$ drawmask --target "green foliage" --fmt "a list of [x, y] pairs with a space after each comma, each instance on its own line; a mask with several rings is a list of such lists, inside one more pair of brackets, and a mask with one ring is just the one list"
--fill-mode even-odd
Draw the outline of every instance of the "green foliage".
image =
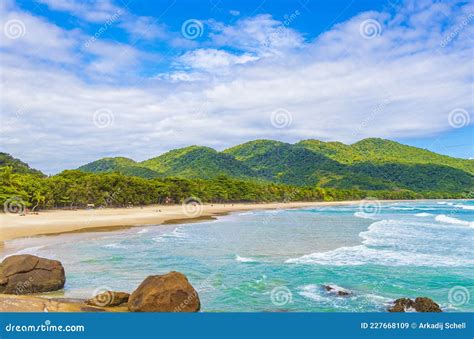
[[351, 145], [347, 145], [337, 142], [323, 142], [316, 140], [308, 140], [302, 141], [297, 144], [311, 150], [322, 154], [341, 163], [348, 164], [352, 164], [364, 162], [369, 162], [379, 164], [393, 163], [410, 164], [422, 164], [446, 166], [458, 169], [474, 175], [474, 161], [465, 159], [459, 159], [435, 153], [427, 150], [401, 144], [393, 141], [377, 138], [367, 138]]
[[36, 175], [43, 176], [45, 175], [41, 172], [35, 169], [30, 168], [28, 164], [25, 163], [20, 160], [13, 157], [9, 154], [0, 152], [0, 167], [5, 167], [7, 166], [11, 167], [13, 173], [33, 174]]
[[249, 168], [228, 154], [218, 152], [211, 148], [196, 146], [192, 146], [170, 151], [162, 155], [140, 163], [140, 165], [148, 168], [158, 173], [163, 177], [199, 178], [206, 179], [213, 178], [224, 175], [236, 178], [251, 178], [255, 175]]
[[[118, 173], [87, 173], [76, 170], [69, 170], [50, 177], [40, 177], [29, 174], [12, 173], [11, 167], [0, 168], [0, 204], [13, 197], [20, 198], [30, 209], [65, 208], [84, 208], [89, 204], [93, 204], [98, 207], [122, 207], [132, 205], [158, 204], [167, 202], [180, 203], [190, 197], [196, 197], [205, 203], [264, 202], [319, 201], [352, 200], [361, 199], [367, 197], [377, 197], [381, 199], [411, 199], [425, 196], [408, 190], [384, 191], [366, 191], [355, 189], [338, 189], [303, 186], [292, 186], [281, 184], [255, 182], [220, 176], [209, 180], [197, 179], [158, 178], [150, 179], [128, 176]], [[425, 197], [456, 197], [446, 193], [442, 194], [434, 192]]]
[[131, 176], [136, 176], [149, 179], [159, 177], [159, 173], [156, 172], [148, 168], [141, 166], [131, 159], [123, 157], [115, 157], [113, 158], [104, 158], [87, 164], [80, 167], [77, 169], [84, 172], [95, 173], [107, 173], [116, 172]]
[[130, 159], [121, 157], [101, 159], [83, 166], [76, 170], [68, 170], [50, 177], [46, 177], [26, 164], [4, 153], [0, 154], [0, 203], [12, 198], [24, 200], [24, 205], [34, 210], [42, 208], [69, 208], [84, 207], [90, 204], [107, 207], [112, 206], [144, 205], [169, 201], [178, 203], [193, 195], [205, 202], [263, 202], [276, 201], [343, 200], [376, 197], [380, 199], [449, 198], [461, 198], [474, 190], [473, 161], [453, 158], [382, 139], [366, 139], [352, 145], [347, 145], [337, 142], [323, 142], [315, 140], [307, 140], [294, 144], [268, 140], [256, 140], [219, 152], [207, 147], [192, 146], [168, 152], [158, 157], [138, 163]]
[[84, 166], [80, 170], [97, 173], [105, 173], [114, 171], [127, 175], [137, 176], [145, 178], [172, 177], [187, 179], [212, 179], [223, 176], [260, 182], [277, 183], [299, 186], [315, 186], [325, 188], [373, 190], [388, 190], [403, 189], [421, 192], [444, 192], [457, 193], [472, 190], [474, 186], [474, 161], [470, 160], [453, 158], [417, 148], [382, 139], [370, 138], [351, 145], [346, 145], [339, 142], [324, 142], [316, 140], [307, 140], [292, 144], [269, 140], [255, 140], [219, 152], [207, 147], [192, 146], [170, 151], [160, 156], [140, 163], [124, 158], [105, 158]]

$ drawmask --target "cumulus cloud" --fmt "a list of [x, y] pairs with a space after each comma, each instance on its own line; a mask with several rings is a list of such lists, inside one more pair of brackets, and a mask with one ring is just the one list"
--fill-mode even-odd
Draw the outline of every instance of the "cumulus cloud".
[[[2, 9], [2, 26], [15, 17], [25, 24], [26, 33], [14, 40], [3, 34], [0, 55], [2, 61], [1, 94], [2, 131], [0, 138], [4, 150], [49, 173], [78, 166], [103, 156], [128, 156], [138, 160], [150, 158], [172, 148], [196, 144], [222, 149], [234, 144], [258, 138], [271, 138], [292, 142], [308, 138], [353, 142], [366, 137], [422, 137], [450, 129], [448, 117], [452, 109], [461, 108], [472, 113], [472, 70], [473, 3], [448, 4], [425, 2], [408, 2], [394, 12], [366, 12], [338, 24], [316, 37], [308, 37], [286, 24], [266, 15], [239, 18], [234, 24], [206, 20], [207, 39], [201, 43], [191, 41], [170, 57], [168, 66], [162, 66], [162, 60], [126, 43], [99, 39], [85, 49], [84, 42], [85, 33], [79, 30], [68, 30], [12, 6]], [[276, 129], [271, 122], [272, 112], [283, 109], [291, 114], [292, 124], [286, 128]], [[68, 1], [41, 0], [51, 5], [74, 6]], [[97, 121], [97, 111], [112, 115], [112, 119]], [[140, 74], [147, 67], [157, 69], [153, 74]], [[176, 35], [167, 43], [176, 47]], [[131, 74], [135, 81], [120, 80]], [[67, 10], [80, 14], [80, 8]]]

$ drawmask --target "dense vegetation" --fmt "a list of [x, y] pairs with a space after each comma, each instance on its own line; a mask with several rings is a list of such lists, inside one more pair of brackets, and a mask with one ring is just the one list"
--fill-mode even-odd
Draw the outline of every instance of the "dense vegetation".
[[96, 206], [113, 207], [159, 203], [180, 203], [190, 197], [195, 197], [204, 202], [247, 202], [340, 200], [359, 199], [369, 197], [384, 199], [445, 198], [461, 198], [473, 191], [473, 160], [456, 159], [381, 139], [367, 139], [352, 145], [345, 145], [341, 143], [325, 143], [314, 140], [303, 141], [294, 145], [270, 140], [257, 140], [219, 152], [210, 148], [194, 146], [168, 152], [158, 157], [142, 162], [126, 158], [105, 158], [88, 164], [77, 170], [68, 170], [53, 176], [47, 176], [5, 153], [0, 153], [0, 203], [17, 203], [34, 210], [45, 208], [80, 208], [92, 203]]
[[457, 159], [414, 147], [404, 145], [388, 140], [371, 138], [360, 141], [352, 145], [347, 145], [337, 142], [323, 142], [315, 140], [308, 140], [292, 144], [269, 140], [258, 140], [245, 143], [220, 152], [207, 147], [193, 146], [171, 151], [146, 161], [137, 163], [130, 159], [120, 158], [104, 158], [81, 167], [78, 170], [95, 173], [119, 172], [126, 175], [131, 175], [147, 178], [161, 178], [174, 177], [186, 179], [211, 179], [221, 176], [270, 183], [278, 183], [297, 186], [314, 186], [324, 188], [372, 190], [411, 190], [424, 193], [431, 192], [443, 192], [458, 193], [471, 190], [474, 186], [474, 160]]
[[10, 155], [9, 154], [0, 152], [0, 167], [5, 167], [9, 166], [13, 168], [16, 173], [25, 173], [38, 175], [42, 176], [44, 174], [43, 173], [35, 169], [30, 168], [28, 164], [25, 163], [20, 160], [15, 158]]
[[[198, 179], [193, 180], [185, 179], [147, 179], [115, 173], [103, 173], [99, 174], [87, 173], [76, 170], [68, 170], [52, 177], [41, 177], [36, 175], [14, 173], [11, 167], [4, 167], [0, 174], [0, 201], [4, 203], [14, 198], [14, 203], [18, 201], [25, 206], [35, 210], [43, 208], [80, 208], [85, 207], [89, 204], [106, 207], [120, 207], [132, 205], [141, 205], [161, 203], [180, 203], [190, 197], [195, 197], [204, 202], [233, 202], [314, 201], [323, 200], [327, 201], [340, 200], [361, 199], [367, 197], [376, 197], [380, 199], [411, 199], [424, 197], [408, 190], [390, 191], [370, 191], [334, 189], [329, 189], [314, 187], [299, 187], [280, 184], [263, 183], [220, 177], [208, 180]], [[447, 198], [455, 196], [448, 194], [433, 193], [430, 197], [440, 197]]]

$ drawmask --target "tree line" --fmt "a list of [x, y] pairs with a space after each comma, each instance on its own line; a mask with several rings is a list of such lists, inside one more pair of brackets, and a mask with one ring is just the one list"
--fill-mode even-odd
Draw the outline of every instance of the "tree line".
[[21, 207], [36, 211], [42, 209], [65, 208], [84, 208], [91, 204], [97, 207], [121, 207], [154, 204], [178, 204], [192, 197], [204, 203], [273, 202], [357, 200], [369, 197], [380, 199], [456, 198], [461, 198], [461, 194], [434, 192], [417, 193], [409, 190], [388, 190], [370, 191], [355, 189], [339, 189], [304, 186], [295, 186], [236, 179], [223, 176], [208, 180], [198, 179], [163, 178], [147, 179], [115, 173], [86, 173], [76, 170], [67, 170], [52, 176], [43, 176], [25, 173], [15, 173], [10, 166], [0, 167], [0, 202], [7, 208], [9, 203], [13, 202]]

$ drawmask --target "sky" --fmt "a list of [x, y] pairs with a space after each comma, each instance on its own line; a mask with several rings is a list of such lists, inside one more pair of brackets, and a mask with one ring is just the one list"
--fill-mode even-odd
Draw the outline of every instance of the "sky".
[[368, 137], [386, 138], [452, 156], [474, 158], [474, 85], [474, 1], [389, 0], [383, 1], [246, 0], [242, 1], [210, 0], [197, 1], [167, 0], [154, 1], [134, 0], [1, 0], [0, 5], [0, 66], [1, 102], [0, 149], [49, 174], [77, 167], [103, 157], [124, 156], [139, 161], [154, 157], [171, 149], [192, 145], [208, 146], [219, 150], [254, 139], [274, 139], [292, 143], [306, 139], [352, 143]]

